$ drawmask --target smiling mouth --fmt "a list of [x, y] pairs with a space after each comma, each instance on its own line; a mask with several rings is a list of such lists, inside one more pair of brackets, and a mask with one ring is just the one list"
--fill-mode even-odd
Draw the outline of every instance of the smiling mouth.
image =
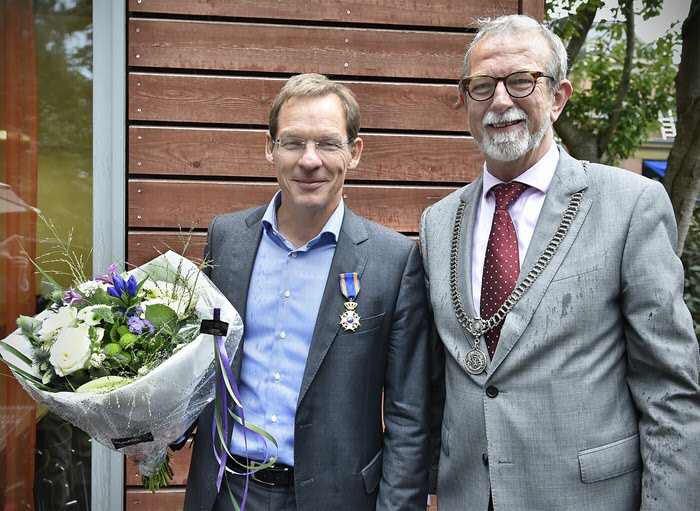
[[298, 186], [302, 187], [303, 188], [314, 188], [323, 185], [324, 181], [317, 180], [313, 181], [307, 181], [297, 180], [296, 182]]
[[489, 124], [490, 127], [497, 128], [503, 128], [515, 125], [520, 123], [523, 122], [523, 119], [517, 119], [515, 120], [498, 122]]

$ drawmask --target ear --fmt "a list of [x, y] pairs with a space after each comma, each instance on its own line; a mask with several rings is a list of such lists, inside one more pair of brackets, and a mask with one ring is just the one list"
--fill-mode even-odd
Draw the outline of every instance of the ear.
[[565, 79], [559, 85], [559, 87], [554, 96], [552, 111], [550, 118], [552, 122], [555, 122], [561, 114], [565, 106], [573, 92], [573, 86], [569, 80]]
[[269, 163], [274, 164], [273, 146], [274, 146], [269, 130], [266, 134], [266, 138], [265, 153], [266, 158]]
[[459, 98], [461, 103], [465, 108], [467, 107], [465, 95], [463, 93], [459, 93]]
[[358, 137], [354, 141], [351, 151], [351, 159], [348, 165], [348, 169], [353, 169], [357, 167], [360, 161], [361, 155], [363, 148], [363, 140]]

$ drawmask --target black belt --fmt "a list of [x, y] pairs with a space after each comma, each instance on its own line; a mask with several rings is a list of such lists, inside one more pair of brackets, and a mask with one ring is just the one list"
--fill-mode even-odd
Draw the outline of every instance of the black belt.
[[[261, 469], [250, 475], [250, 479], [255, 482], [263, 485], [272, 486], [282, 486], [289, 487], [294, 485], [294, 467], [279, 463], [277, 463], [267, 468]], [[259, 461], [249, 460], [240, 456], [234, 455], [226, 461], [228, 468], [238, 473], [246, 471], [245, 466], [253, 467], [262, 465]]]

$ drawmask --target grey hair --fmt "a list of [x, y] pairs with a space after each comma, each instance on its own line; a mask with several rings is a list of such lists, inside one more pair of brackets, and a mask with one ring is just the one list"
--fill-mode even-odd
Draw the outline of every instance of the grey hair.
[[314, 73], [305, 73], [291, 77], [276, 96], [273, 101], [269, 115], [269, 129], [272, 139], [276, 138], [279, 126], [279, 117], [281, 108], [286, 102], [295, 97], [316, 97], [334, 94], [339, 97], [344, 109], [347, 135], [350, 140], [357, 138], [360, 126], [360, 107], [353, 93], [349, 88], [322, 75]]
[[568, 60], [565, 46], [560, 38], [553, 31], [530, 16], [522, 15], [507, 15], [496, 18], [477, 20], [479, 31], [473, 40], [468, 46], [463, 62], [460, 78], [459, 89], [460, 93], [466, 94], [463, 79], [468, 76], [471, 54], [474, 47], [478, 42], [489, 37], [508, 35], [522, 37], [522, 32], [528, 32], [540, 35], [546, 40], [551, 50], [548, 63], [543, 71], [554, 79], [550, 81], [550, 91], [553, 95], [557, 91], [562, 80], [566, 79], [568, 70]]

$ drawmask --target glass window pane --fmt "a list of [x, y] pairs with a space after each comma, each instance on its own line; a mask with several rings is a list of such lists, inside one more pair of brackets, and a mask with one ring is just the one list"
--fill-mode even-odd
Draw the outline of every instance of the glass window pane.
[[[0, 89], [0, 290], [0, 339], [13, 332], [18, 314], [33, 315], [46, 306], [48, 286], [41, 275], [37, 277], [27, 255], [38, 261], [45, 270], [66, 269], [59, 263], [51, 261], [61, 257], [50, 253], [56, 246], [43, 241], [52, 234], [34, 212], [39, 211], [54, 223], [57, 232], [64, 241], [71, 239], [71, 247], [83, 260], [87, 275], [91, 274], [92, 218], [92, 0], [0, 0], [0, 83], [5, 84]], [[87, 435], [34, 403], [14, 379], [4, 364], [0, 366], [0, 486], [6, 490], [0, 493], [0, 509], [73, 510], [89, 509], [91, 444]], [[61, 285], [68, 285], [71, 277], [64, 275], [56, 277]]]

